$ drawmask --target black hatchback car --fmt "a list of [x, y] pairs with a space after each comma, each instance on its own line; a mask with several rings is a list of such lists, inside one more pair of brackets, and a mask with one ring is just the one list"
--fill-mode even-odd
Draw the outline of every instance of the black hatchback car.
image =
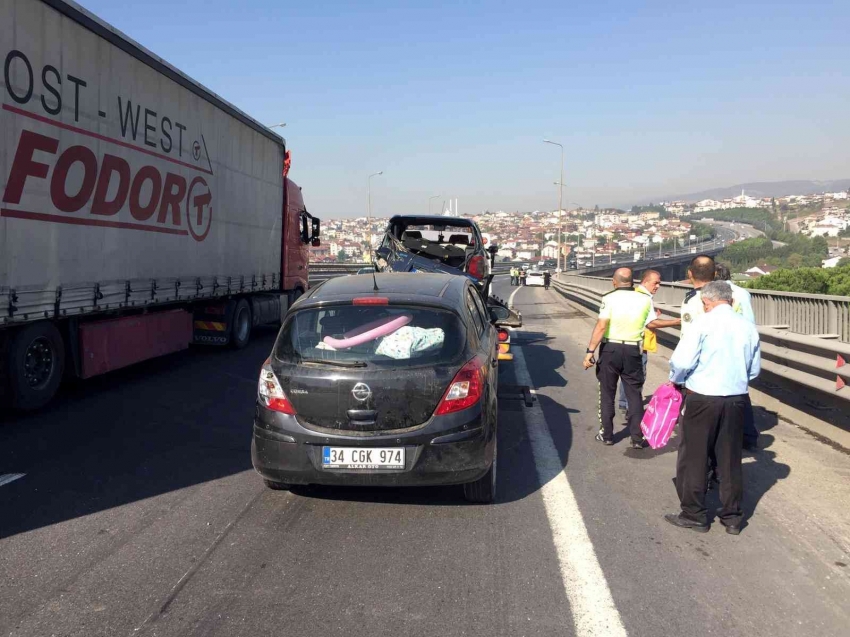
[[284, 489], [293, 484], [397, 486], [463, 484], [466, 499], [476, 502], [492, 502], [495, 493], [498, 360], [498, 336], [478, 293], [467, 277], [420, 273], [380, 273], [333, 278], [301, 298], [288, 312], [270, 356], [261, 370], [252, 442], [252, 463], [271, 489]]

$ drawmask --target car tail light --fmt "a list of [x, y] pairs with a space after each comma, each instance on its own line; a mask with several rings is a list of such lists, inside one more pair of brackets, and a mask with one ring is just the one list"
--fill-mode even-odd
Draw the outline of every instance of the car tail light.
[[486, 273], [486, 258], [480, 255], [478, 255], [471, 258], [468, 265], [468, 273], [473, 277], [480, 280], [484, 278]]
[[504, 343], [508, 341], [510, 336], [508, 330], [504, 329], [499, 329], [498, 332], [498, 338], [500, 342], [500, 343]]
[[482, 360], [476, 357], [465, 365], [456, 375], [444, 395], [435, 411], [435, 415], [444, 415], [457, 412], [473, 406], [478, 403], [483, 394], [485, 381], [486, 369]]
[[269, 409], [281, 413], [291, 415], [296, 415], [295, 408], [286, 396], [270, 364], [270, 360], [266, 360], [261, 370], [258, 386], [258, 398], [259, 402]]
[[352, 300], [352, 305], [388, 305], [389, 301], [388, 297], [357, 297]]

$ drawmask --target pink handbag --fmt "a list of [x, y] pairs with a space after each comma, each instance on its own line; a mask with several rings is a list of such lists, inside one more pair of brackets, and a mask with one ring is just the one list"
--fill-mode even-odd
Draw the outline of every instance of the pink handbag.
[[682, 396], [680, 392], [673, 384], [668, 382], [660, 386], [653, 395], [645, 411], [641, 424], [641, 429], [645, 438], [652, 449], [657, 449], [665, 446], [670, 438], [678, 420], [682, 404]]

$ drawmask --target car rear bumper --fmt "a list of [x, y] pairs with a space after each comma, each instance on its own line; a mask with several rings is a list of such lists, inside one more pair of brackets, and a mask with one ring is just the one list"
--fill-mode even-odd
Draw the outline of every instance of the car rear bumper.
[[[398, 433], [357, 434], [316, 432], [300, 425], [294, 417], [279, 414], [258, 406], [253, 429], [252, 462], [256, 471], [265, 479], [288, 484], [357, 485], [382, 486], [414, 486], [460, 484], [474, 481], [483, 476], [492, 463], [495, 438], [493, 427], [486, 425], [480, 408], [476, 407], [454, 414], [432, 418], [429, 422], [413, 431]], [[405, 451], [405, 466], [404, 470], [394, 469], [347, 470], [324, 469], [321, 464], [322, 446], [342, 447], [403, 447]]]

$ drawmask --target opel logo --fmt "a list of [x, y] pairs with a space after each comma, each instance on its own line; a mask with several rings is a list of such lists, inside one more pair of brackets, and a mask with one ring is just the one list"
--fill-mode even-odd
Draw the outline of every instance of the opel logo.
[[367, 384], [363, 383], [357, 383], [352, 390], [352, 394], [357, 401], [363, 402], [369, 399], [372, 394], [371, 390]]

